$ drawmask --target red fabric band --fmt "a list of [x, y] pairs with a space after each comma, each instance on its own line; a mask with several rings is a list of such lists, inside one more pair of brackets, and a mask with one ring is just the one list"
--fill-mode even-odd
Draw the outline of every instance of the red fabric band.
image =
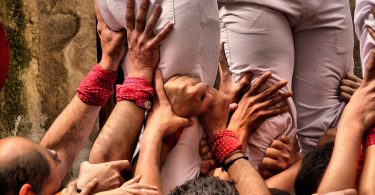
[[210, 137], [208, 141], [212, 151], [216, 158], [222, 164], [226, 157], [234, 151], [238, 149], [240, 150], [242, 149], [242, 145], [240, 141], [236, 136], [234, 132], [229, 130], [224, 130], [214, 134]]
[[154, 96], [154, 90], [151, 84], [151, 83], [144, 79], [140, 78], [128, 77], [130, 78], [126, 78], [123, 85], [117, 85], [116, 90], [117, 101], [128, 100], [132, 101], [138, 106], [146, 109], [147, 110], [151, 110], [152, 100]]
[[77, 90], [77, 95], [81, 100], [83, 102], [89, 105], [99, 106], [103, 106], [106, 102], [113, 92], [113, 85], [116, 79], [117, 74], [116, 71], [104, 70], [98, 63], [88, 74], [81, 82], [79, 87]]
[[375, 127], [371, 127], [373, 128], [368, 129], [365, 133], [363, 137], [364, 137], [363, 141], [363, 145], [364, 149], [371, 145], [374, 145], [375, 143]]

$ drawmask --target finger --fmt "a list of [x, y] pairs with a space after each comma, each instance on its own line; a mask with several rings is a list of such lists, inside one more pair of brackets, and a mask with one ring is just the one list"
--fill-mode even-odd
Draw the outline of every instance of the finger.
[[157, 190], [158, 188], [158, 187], [154, 185], [144, 184], [138, 183], [134, 183], [136, 184], [132, 184], [130, 189], [142, 189]]
[[340, 92], [342, 92], [352, 95], [355, 93], [356, 89], [354, 89], [350, 87], [344, 86], [340, 86]]
[[244, 88], [248, 87], [250, 85], [253, 77], [253, 74], [251, 72], [247, 72], [242, 78], [239, 83], [242, 89], [242, 87], [246, 87]]
[[360, 85], [360, 82], [356, 82], [352, 80], [347, 79], [343, 79], [341, 82], [341, 86], [345, 86], [350, 87], [356, 89], [358, 89]]
[[145, 195], [143, 194], [152, 195], [158, 195], [158, 192], [155, 190], [149, 190], [145, 189], [147, 190], [137, 189], [126, 189], [126, 192], [134, 195]]
[[270, 147], [278, 150], [283, 150], [285, 147], [286, 149], [286, 147], [285, 143], [278, 139], [276, 140], [274, 140], [271, 145]]
[[168, 103], [169, 105], [169, 101], [165, 93], [164, 87], [164, 83], [160, 69], [157, 69], [155, 73], [155, 83], [156, 93], [160, 103]]
[[138, 175], [136, 176], [130, 180], [125, 183], [124, 183], [122, 187], [131, 185], [135, 183], [138, 183], [141, 179], [141, 175]]
[[280, 135], [277, 139], [281, 141], [283, 143], [287, 145], [290, 144], [290, 140], [287, 136], [283, 135]]
[[293, 95], [292, 92], [287, 92], [285, 93], [284, 93], [276, 95], [270, 99], [269, 99], [266, 101], [259, 104], [259, 106], [261, 109], [265, 109], [277, 104], [278, 104], [284, 101], [288, 98], [292, 96]]
[[145, 27], [145, 25], [146, 15], [149, 7], [150, 1], [148, 0], [142, 0], [142, 1], [139, 8], [136, 18], [135, 28], [137, 32], [143, 32]]
[[213, 153], [211, 152], [209, 152], [205, 154], [202, 158], [202, 160], [213, 160], [214, 158]]
[[262, 163], [264, 168], [272, 171], [278, 170], [282, 169], [278, 166], [278, 162], [275, 160], [271, 158], [265, 157], [264, 159], [263, 157]]
[[231, 103], [229, 106], [229, 110], [230, 112], [234, 112], [238, 107], [238, 104], [236, 103]]
[[372, 81], [374, 78], [375, 80], [375, 49], [374, 47], [371, 51], [370, 57], [366, 65], [365, 69], [365, 73], [364, 82], [366, 83]]
[[351, 95], [347, 93], [344, 92], [340, 92], [339, 99], [339, 100], [347, 102], [349, 102], [351, 98]]
[[195, 91], [195, 97], [198, 97], [200, 100], [202, 102], [206, 93], [208, 86], [207, 84], [203, 83], [199, 83], [192, 87], [192, 90]]
[[[271, 86], [266, 89], [260, 93], [255, 97], [255, 101], [261, 101], [262, 99], [266, 99], [272, 96], [278, 91], [287, 85], [288, 82], [286, 80], [282, 80]], [[291, 93], [286, 93], [281, 97], [289, 97], [286, 95], [291, 95]]]
[[359, 83], [362, 82], [362, 79], [358, 77], [354, 74], [352, 72], [348, 72], [346, 76], [346, 79], [348, 79], [355, 82], [355, 83]]
[[373, 39], [375, 39], [375, 31], [370, 27], [366, 28], [368, 29], [368, 32]]
[[149, 19], [146, 24], [145, 30], [145, 34], [149, 37], [153, 36], [154, 32], [154, 30], [162, 12], [162, 9], [160, 5], [158, 3], [154, 8], [152, 13]]
[[221, 43], [220, 55], [219, 60], [220, 64], [219, 68], [220, 70], [219, 74], [220, 72], [220, 77], [223, 78], [223, 77], [230, 76], [231, 74], [227, 60], [224, 47], [224, 43]]
[[112, 165], [120, 171], [124, 171], [123, 170], [127, 171], [131, 171], [131, 166], [128, 160], [120, 160], [118, 161], [114, 161], [113, 160]]
[[213, 88], [209, 86], [207, 89], [206, 93], [203, 100], [201, 104], [201, 110], [205, 111], [211, 104], [211, 103], [215, 101], [214, 94], [216, 89]]
[[208, 174], [210, 170], [210, 166], [208, 161], [203, 161], [200, 166], [200, 174], [205, 175], [207, 175]]
[[127, 0], [126, 9], [125, 17], [126, 23], [126, 27], [129, 32], [134, 30], [135, 26], [135, 15], [134, 11], [135, 7], [135, 0]]
[[266, 110], [261, 111], [259, 115], [263, 120], [265, 120], [272, 117], [279, 115], [285, 112], [289, 111], [289, 107], [287, 106], [281, 106], [283, 107], [279, 107]]
[[205, 147], [201, 147], [199, 150], [200, 154], [202, 157], [208, 153], [212, 151], [211, 150], [209, 146], [204, 146]]
[[278, 150], [274, 148], [267, 148], [266, 151], [265, 156], [272, 159], [277, 160], [281, 154], [280, 150]]
[[208, 148], [208, 143], [206, 139], [204, 138], [203, 137], [200, 141], [199, 145], [200, 149], [202, 147], [206, 147], [207, 146]]
[[180, 130], [181, 129], [190, 127], [194, 125], [194, 121], [190, 119], [186, 118], [183, 118], [179, 117], [179, 122], [178, 122]]
[[85, 185], [80, 194], [83, 195], [87, 195], [91, 194], [91, 193], [97, 184], [98, 183], [98, 179], [94, 178], [96, 179], [94, 179], [87, 184]]
[[272, 73], [268, 71], [264, 73], [254, 81], [255, 82], [251, 85], [250, 90], [248, 90], [245, 94], [245, 95], [250, 96], [256, 94], [258, 91], [266, 82], [272, 75]]
[[71, 182], [68, 186], [67, 191], [68, 194], [76, 194], [77, 192], [77, 181], [75, 181]]
[[168, 36], [173, 29], [173, 25], [171, 23], [167, 23], [165, 27], [160, 31], [150, 43], [151, 44], [147, 47], [153, 48], [151, 47], [158, 47]]

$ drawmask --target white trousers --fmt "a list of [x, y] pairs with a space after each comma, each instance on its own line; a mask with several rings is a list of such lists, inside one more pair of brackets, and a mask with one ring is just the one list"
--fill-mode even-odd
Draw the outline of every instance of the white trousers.
[[372, 49], [375, 48], [375, 43], [374, 39], [370, 36], [367, 30], [367, 27], [371, 27], [371, 28], [375, 29], [375, 21], [374, 17], [371, 12], [371, 10], [375, 5], [375, 0], [357, 0], [356, 3], [355, 13], [354, 16], [355, 30], [357, 38], [360, 40], [360, 54], [362, 65], [362, 69], [363, 75], [367, 68], [366, 65], [370, 56], [371, 52]]
[[[287, 100], [293, 112], [294, 104], [297, 111], [297, 136], [303, 154], [315, 147], [319, 138], [329, 128], [335, 126], [344, 106], [338, 99], [338, 90], [340, 82], [348, 71], [352, 71], [353, 65], [352, 53], [353, 49], [353, 38], [352, 23], [348, 0], [279, 0], [220, 0], [221, 37], [225, 44], [226, 54], [234, 77], [237, 81], [246, 71], [252, 71], [258, 75], [267, 70], [271, 71], [274, 75], [271, 84], [281, 79], [287, 79], [294, 94], [293, 100]], [[295, 114], [291, 111], [288, 116], [284, 115], [279, 117], [287, 117], [275, 125], [273, 134], [258, 132], [260, 138], [265, 136], [269, 137], [268, 144], [276, 135], [287, 133], [290, 128], [283, 125], [294, 125]], [[257, 144], [257, 139], [249, 138], [249, 146], [264, 149], [264, 144]]]

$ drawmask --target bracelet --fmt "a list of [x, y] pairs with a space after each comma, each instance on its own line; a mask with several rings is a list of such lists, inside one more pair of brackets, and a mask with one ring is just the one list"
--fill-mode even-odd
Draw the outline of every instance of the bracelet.
[[139, 107], [143, 108], [147, 110], [150, 110], [152, 105], [152, 101], [154, 96], [154, 90], [150, 82], [142, 78], [141, 78], [130, 77], [126, 78], [123, 85], [117, 85], [116, 92], [117, 102], [125, 100], [132, 101]]
[[223, 169], [227, 172], [228, 172], [228, 170], [230, 167], [231, 166], [238, 160], [240, 159], [244, 159], [249, 160], [249, 158], [245, 155], [235, 158], [227, 163], [223, 165]]

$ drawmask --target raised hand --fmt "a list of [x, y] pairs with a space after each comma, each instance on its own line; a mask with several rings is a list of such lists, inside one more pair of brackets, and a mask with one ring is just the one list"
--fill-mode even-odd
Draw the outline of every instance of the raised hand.
[[126, 50], [126, 33], [125, 29], [122, 30], [117, 32], [113, 31], [107, 26], [99, 12], [96, 3], [94, 3], [95, 7], [96, 14], [98, 22], [97, 29], [101, 41], [102, 53], [102, 58], [100, 63], [103, 68], [106, 69], [110, 70], [117, 71], [118, 68], [125, 54]]
[[77, 181], [77, 185], [80, 190], [88, 183], [95, 178], [99, 179], [98, 180], [97, 184], [93, 190], [93, 192], [97, 192], [104, 191], [120, 187], [125, 181], [121, 175], [121, 172], [126, 171], [130, 172], [131, 168], [130, 163], [126, 160], [122, 160], [118, 161], [111, 161], [106, 163], [96, 164], [91, 164], [86, 161], [81, 163], [79, 176]]
[[283, 80], [273, 85], [268, 87], [264, 91], [259, 92], [259, 90], [266, 82], [271, 76], [271, 72], [266, 72], [258, 78], [256, 80], [251, 86], [249, 90], [245, 93], [238, 104], [238, 108], [233, 114], [228, 126], [228, 129], [233, 130], [242, 141], [247, 140], [249, 133], [253, 131], [259, 127], [265, 120], [271, 117], [276, 116], [289, 110], [289, 107], [283, 103], [287, 98], [292, 96], [292, 92], [278, 93], [280, 89], [287, 85], [287, 81]]
[[171, 78], [165, 83], [164, 88], [165, 86], [165, 91], [171, 104], [173, 108], [174, 113], [179, 116], [189, 118], [202, 114], [206, 110], [209, 105], [209, 103], [205, 97], [207, 91], [208, 85], [203, 83], [201, 83], [199, 79], [186, 76], [180, 76], [178, 75]]
[[229, 69], [229, 67], [225, 53], [224, 48], [224, 44], [221, 44], [220, 57], [220, 67], [219, 65], [220, 82], [219, 91], [226, 95], [228, 95], [230, 102], [231, 103], [238, 103], [242, 96], [245, 91], [250, 87], [252, 78], [253, 77], [252, 73], [246, 73], [238, 83], [233, 82], [232, 74]]
[[159, 131], [161, 132], [154, 132], [161, 136], [165, 137], [174, 133], [179, 129], [188, 127], [193, 125], [193, 121], [187, 118], [179, 117], [173, 112], [172, 107], [164, 90], [164, 84], [162, 79], [162, 75], [160, 71], [161, 70], [157, 70], [155, 76], [155, 85], [157, 96], [154, 101], [152, 111], [149, 113], [146, 125], [151, 127], [150, 129]]
[[157, 35], [154, 35], [154, 30], [162, 11], [160, 5], [156, 5], [152, 12], [150, 18], [146, 22], [146, 15], [149, 7], [150, 1], [148, 0], [141, 0], [140, 8], [136, 17], [134, 13], [135, 4], [135, 0], [127, 0], [126, 11], [126, 23], [128, 43], [129, 50], [128, 53], [129, 77], [140, 77], [152, 82], [152, 76], [158, 64], [159, 60], [159, 46], [162, 42], [169, 34], [173, 28], [172, 24], [168, 23]]

